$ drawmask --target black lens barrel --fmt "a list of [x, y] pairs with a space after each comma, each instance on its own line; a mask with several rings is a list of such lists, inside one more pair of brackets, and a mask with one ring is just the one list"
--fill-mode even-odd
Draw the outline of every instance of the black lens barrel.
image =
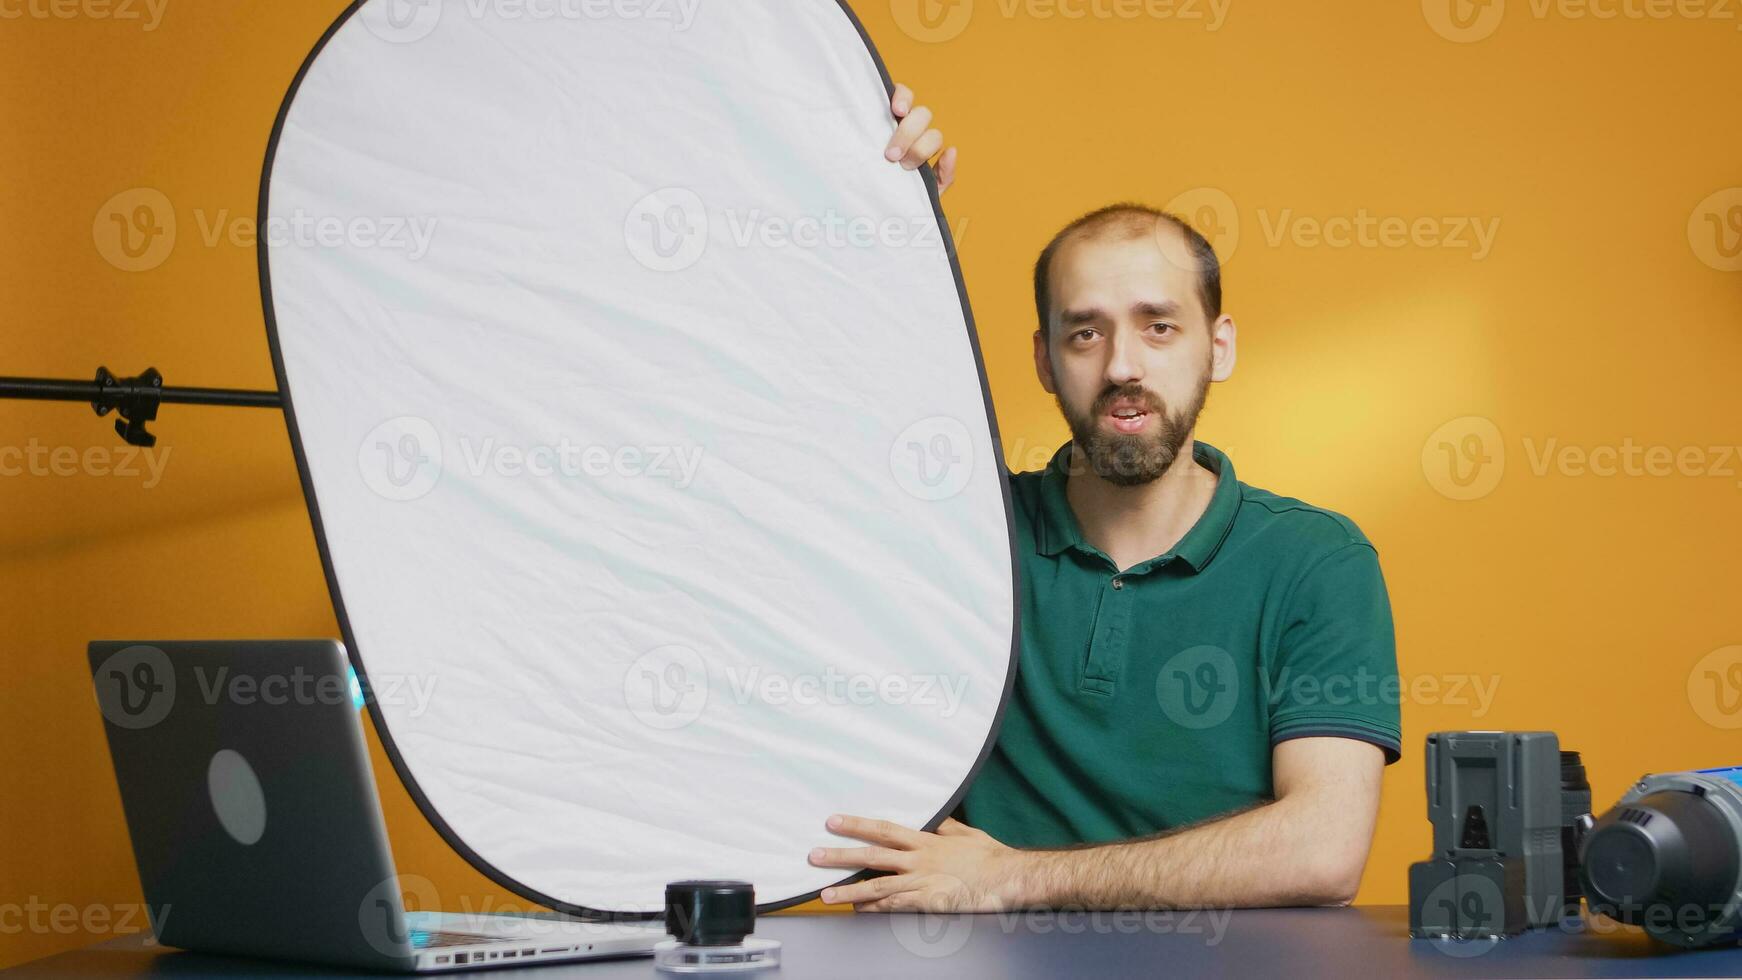
[[754, 890], [749, 882], [725, 880], [692, 880], [669, 883], [665, 888], [666, 930], [682, 944], [700, 946], [730, 946], [739, 944], [754, 931], [755, 907]]

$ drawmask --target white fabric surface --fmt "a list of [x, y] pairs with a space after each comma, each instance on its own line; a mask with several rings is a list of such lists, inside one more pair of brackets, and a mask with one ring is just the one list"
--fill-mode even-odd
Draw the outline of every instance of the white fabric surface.
[[795, 900], [847, 876], [806, 862], [838, 810], [925, 825], [953, 799], [985, 748], [1012, 670], [1013, 568], [1000, 462], [953, 272], [923, 178], [881, 159], [894, 124], [874, 58], [835, 0], [732, 0], [728, 3], [369, 3], [339, 27], [294, 91], [270, 166], [263, 239], [281, 368], [351, 640], [405, 774], [452, 841], [523, 892], [586, 910], [656, 911], [669, 879], [748, 878], [764, 905]]

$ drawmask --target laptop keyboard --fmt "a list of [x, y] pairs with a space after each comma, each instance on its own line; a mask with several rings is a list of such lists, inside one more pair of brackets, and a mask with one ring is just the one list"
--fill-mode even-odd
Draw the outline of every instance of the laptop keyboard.
[[414, 949], [425, 949], [490, 943], [513, 942], [502, 937], [480, 935], [441, 931], [413, 931], [410, 935], [410, 943]]

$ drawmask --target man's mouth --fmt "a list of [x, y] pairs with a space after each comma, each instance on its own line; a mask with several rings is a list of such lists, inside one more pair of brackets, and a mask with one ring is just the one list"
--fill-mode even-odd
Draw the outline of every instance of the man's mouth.
[[1142, 432], [1148, 423], [1149, 413], [1145, 408], [1130, 403], [1117, 403], [1106, 412], [1106, 417], [1114, 429], [1123, 434], [1134, 434]]

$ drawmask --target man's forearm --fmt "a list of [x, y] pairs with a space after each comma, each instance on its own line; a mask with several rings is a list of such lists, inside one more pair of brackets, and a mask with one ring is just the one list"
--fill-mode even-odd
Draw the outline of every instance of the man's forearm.
[[1332, 801], [1289, 798], [1159, 837], [1057, 850], [1020, 851], [1012, 857], [1013, 891], [1022, 906], [1069, 906], [1089, 908], [1170, 908], [1322, 905], [1347, 904], [1353, 897], [1364, 863], [1367, 838], [1361, 840], [1358, 854], [1349, 844], [1350, 828], [1338, 815]]

